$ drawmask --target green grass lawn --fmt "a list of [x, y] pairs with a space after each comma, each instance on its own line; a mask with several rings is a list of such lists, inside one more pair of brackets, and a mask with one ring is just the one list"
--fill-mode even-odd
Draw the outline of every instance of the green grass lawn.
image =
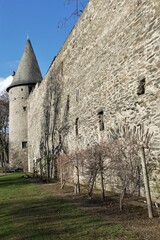
[[126, 240], [136, 239], [136, 234], [126, 229], [119, 224], [109, 222], [109, 221], [100, 220], [98, 217], [89, 215], [81, 208], [57, 196], [51, 191], [44, 189], [41, 184], [33, 183], [30, 179], [22, 178], [22, 174], [10, 174], [0, 177], [0, 240], [56, 240], [60, 239], [67, 240], [113, 240], [128, 239]]

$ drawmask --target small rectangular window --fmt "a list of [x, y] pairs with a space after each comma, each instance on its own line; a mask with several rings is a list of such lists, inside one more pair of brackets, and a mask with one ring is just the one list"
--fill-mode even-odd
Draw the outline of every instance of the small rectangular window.
[[26, 111], [27, 109], [26, 105], [25, 107], [24, 105], [23, 110]]
[[27, 142], [25, 141], [23, 142], [22, 143], [22, 149], [28, 148], [27, 147]]
[[66, 103], [67, 110], [69, 110], [70, 104], [70, 98], [68, 94], [67, 96], [67, 105]]
[[62, 142], [62, 137], [60, 132], [59, 134], [59, 144], [63, 143]]
[[145, 77], [144, 77], [140, 79], [138, 85], [137, 91], [137, 95], [141, 95], [145, 94]]
[[104, 115], [103, 111], [101, 111], [98, 113], [99, 123], [99, 130], [102, 131], [104, 130], [104, 122], [103, 115]]
[[76, 118], [75, 125], [75, 130], [76, 136], [78, 136], [79, 130], [79, 125], [78, 127], [79, 123], [79, 118]]

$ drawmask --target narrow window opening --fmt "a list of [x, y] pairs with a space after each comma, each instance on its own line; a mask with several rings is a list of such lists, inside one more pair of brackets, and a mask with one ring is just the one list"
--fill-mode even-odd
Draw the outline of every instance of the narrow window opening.
[[137, 90], [137, 95], [141, 95], [145, 94], [145, 78], [143, 78], [139, 80], [139, 82]]
[[104, 115], [103, 111], [101, 111], [98, 113], [99, 123], [99, 130], [102, 131], [104, 130], [104, 121], [103, 117], [104, 119]]
[[23, 91], [23, 88], [21, 88], [21, 91]]
[[63, 75], [63, 62], [62, 61], [60, 66], [61, 68], [61, 75]]
[[79, 118], [76, 118], [75, 125], [75, 131], [77, 137], [79, 133]]
[[62, 137], [60, 132], [59, 134], [59, 144], [63, 143], [62, 142]]
[[24, 105], [23, 110], [26, 111], [27, 109], [26, 105], [25, 107]]
[[22, 143], [22, 149], [28, 148], [27, 147], [27, 142], [25, 141], [23, 142]]
[[69, 107], [70, 103], [70, 99], [68, 94], [67, 98], [67, 102], [66, 107], [67, 105], [67, 110], [69, 110], [70, 105]]

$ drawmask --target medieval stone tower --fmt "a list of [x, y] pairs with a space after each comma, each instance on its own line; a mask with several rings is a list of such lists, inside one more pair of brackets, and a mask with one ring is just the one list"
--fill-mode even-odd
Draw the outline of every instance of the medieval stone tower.
[[27, 101], [30, 94], [35, 86], [37, 82], [41, 82], [42, 76], [39, 68], [38, 63], [31, 44], [30, 40], [27, 40], [26, 46], [22, 57], [17, 70], [16, 74], [14, 75], [12, 84], [8, 87], [7, 91], [9, 92], [9, 107], [10, 111], [9, 128], [10, 139], [9, 148], [9, 157], [11, 166], [21, 167], [25, 170], [27, 170], [28, 160], [28, 138], [27, 134], [28, 130], [27, 125]]

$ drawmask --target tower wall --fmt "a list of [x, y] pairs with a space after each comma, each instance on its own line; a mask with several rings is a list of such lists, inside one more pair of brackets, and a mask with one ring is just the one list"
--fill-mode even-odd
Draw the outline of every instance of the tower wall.
[[24, 170], [28, 170], [28, 140], [27, 117], [27, 100], [34, 87], [37, 82], [41, 82], [42, 76], [38, 64], [32, 45], [30, 40], [28, 39], [21, 59], [18, 68], [11, 84], [7, 89], [9, 93], [10, 106], [9, 133], [9, 159], [12, 166], [16, 167], [20, 167], [24, 169]]
[[10, 139], [9, 144], [9, 159], [12, 167], [20, 167], [24, 169], [25, 170], [27, 170], [28, 160], [28, 143], [27, 130], [28, 132], [27, 125], [27, 101], [29, 94], [29, 90], [28, 86], [23, 85], [25, 86], [18, 86], [14, 87], [9, 90], [9, 109], [10, 113], [9, 124], [10, 136], [9, 134]]

